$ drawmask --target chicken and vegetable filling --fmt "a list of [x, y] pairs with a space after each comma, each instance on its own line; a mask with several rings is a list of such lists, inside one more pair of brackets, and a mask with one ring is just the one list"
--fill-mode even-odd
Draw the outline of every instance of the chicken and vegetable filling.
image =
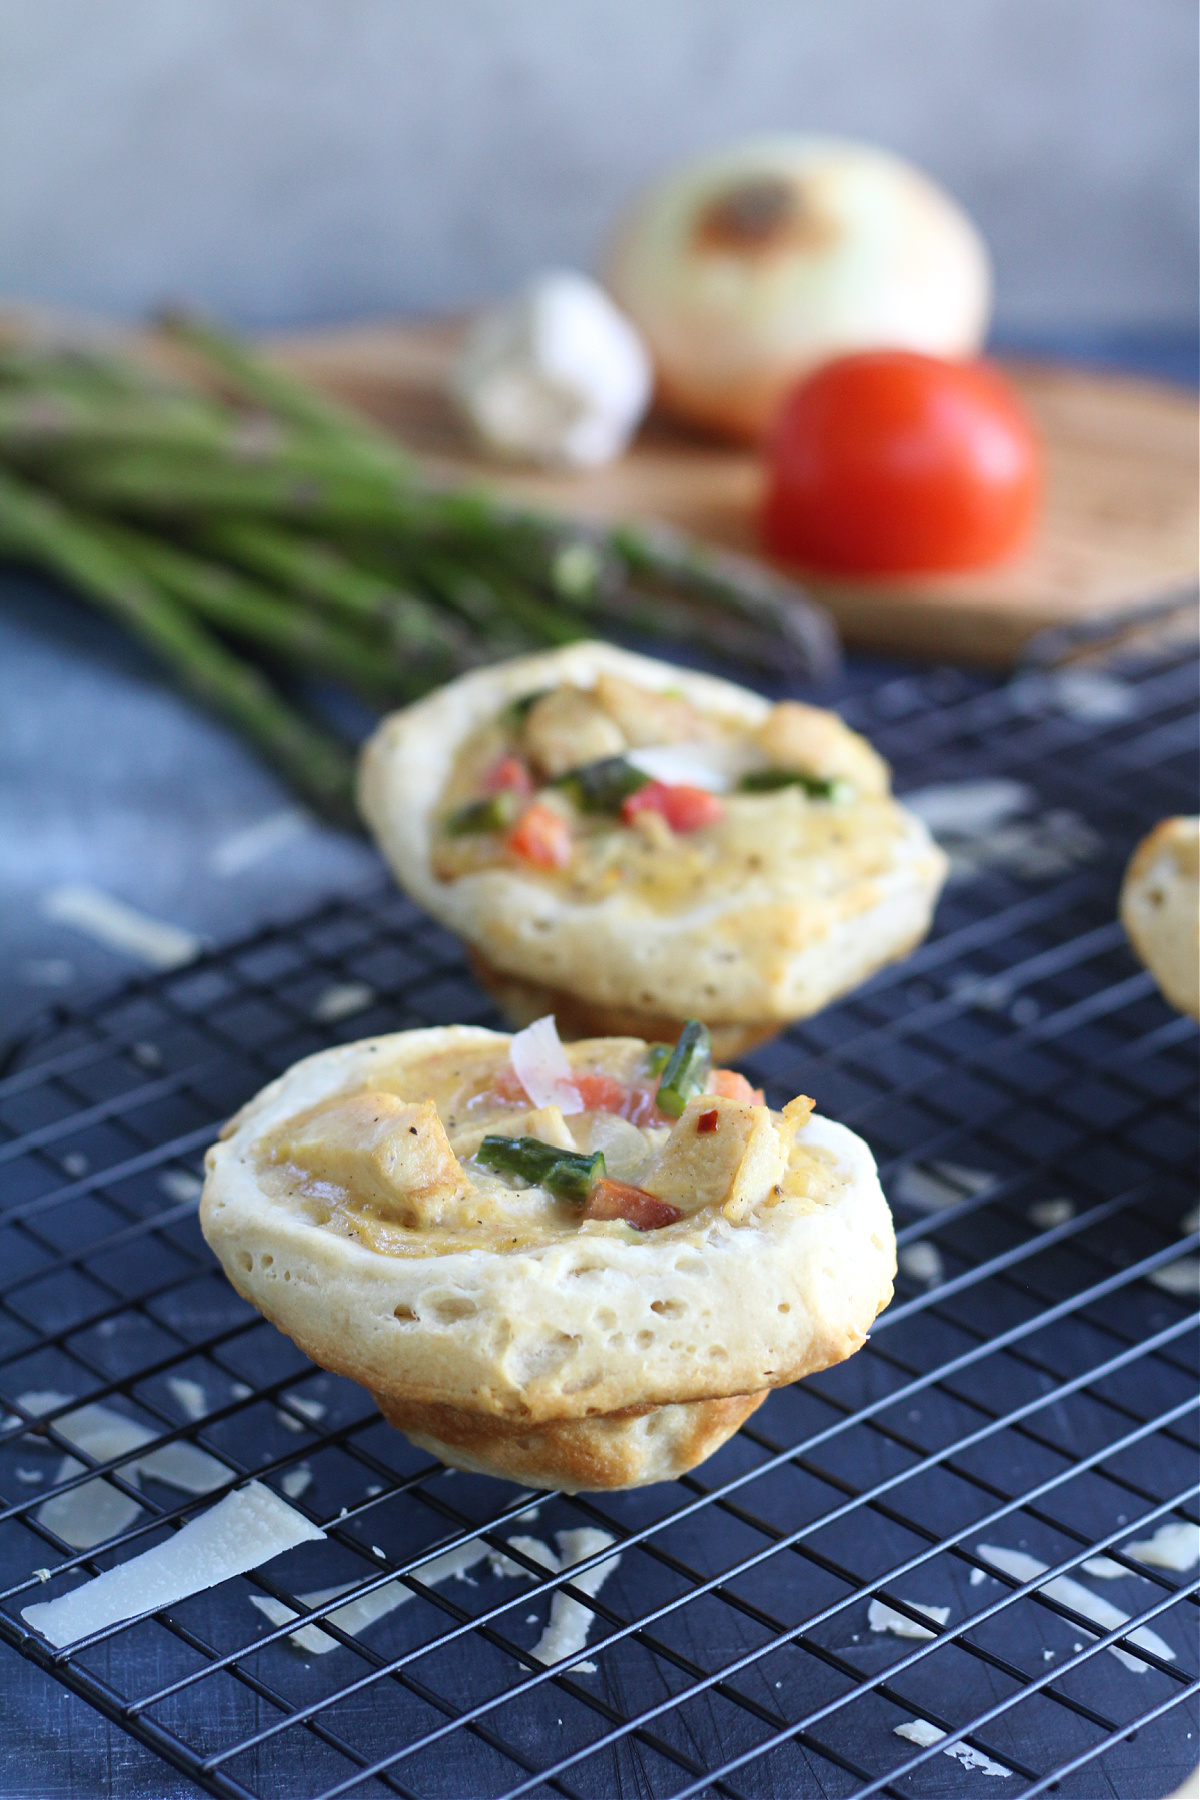
[[580, 1232], [638, 1240], [642, 1234], [666, 1230], [685, 1235], [719, 1215], [733, 1227], [747, 1223], [759, 1207], [786, 1204], [806, 1209], [828, 1197], [838, 1183], [832, 1158], [818, 1146], [797, 1142], [796, 1131], [808, 1120], [813, 1102], [801, 1096], [775, 1115], [740, 1073], [713, 1068], [709, 1035], [702, 1023], [690, 1021], [674, 1049], [629, 1039], [596, 1039], [563, 1047], [547, 1018], [503, 1046], [447, 1051], [411, 1068], [379, 1069], [369, 1087], [325, 1101], [282, 1125], [259, 1149], [260, 1178], [269, 1193], [301, 1207], [314, 1222], [395, 1255], [431, 1255], [470, 1247], [514, 1251]]
[[599, 899], [618, 886], [637, 892], [653, 907], [672, 910], [702, 892], [731, 891], [758, 875], [771, 878], [803, 858], [811, 882], [830, 891], [886, 865], [903, 823], [890, 801], [887, 767], [867, 743], [829, 712], [791, 702], [777, 704], [758, 727], [701, 710], [680, 694], [649, 690], [605, 672], [590, 690], [567, 684], [523, 697], [465, 739], [443, 796], [434, 838], [433, 871], [444, 881], [490, 867], [513, 867], [563, 886], [577, 900]]

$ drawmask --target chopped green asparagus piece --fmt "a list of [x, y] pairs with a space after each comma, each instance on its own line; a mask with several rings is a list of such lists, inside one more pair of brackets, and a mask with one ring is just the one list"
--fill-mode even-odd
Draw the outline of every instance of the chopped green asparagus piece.
[[623, 802], [628, 796], [647, 784], [650, 778], [622, 756], [613, 756], [594, 761], [569, 771], [553, 784], [564, 789], [582, 812], [619, 814]]
[[704, 1089], [712, 1064], [712, 1047], [710, 1033], [702, 1022], [688, 1019], [666, 1065], [657, 1093], [656, 1102], [660, 1111], [675, 1119], [681, 1116], [689, 1099]]
[[451, 812], [445, 820], [444, 828], [449, 836], [460, 836], [505, 830], [515, 822], [521, 804], [519, 796], [513, 790], [503, 790], [485, 798], [467, 803]]
[[801, 772], [782, 769], [768, 769], [751, 772], [743, 776], [739, 785], [741, 791], [749, 793], [773, 792], [791, 786], [800, 786], [810, 798], [844, 802], [852, 797], [855, 791], [853, 784], [842, 777], [820, 778]]
[[643, 1066], [646, 1073], [651, 1076], [661, 1075], [672, 1055], [672, 1047], [668, 1044], [653, 1044], [648, 1047], [644, 1060]]
[[592, 1185], [606, 1174], [604, 1154], [598, 1151], [590, 1155], [569, 1152], [531, 1137], [513, 1139], [497, 1135], [487, 1135], [476, 1153], [478, 1162], [493, 1172], [512, 1177], [546, 1188], [559, 1197], [584, 1202]]
[[544, 688], [533, 690], [510, 702], [507, 711], [514, 724], [522, 724], [535, 704], [553, 690]]

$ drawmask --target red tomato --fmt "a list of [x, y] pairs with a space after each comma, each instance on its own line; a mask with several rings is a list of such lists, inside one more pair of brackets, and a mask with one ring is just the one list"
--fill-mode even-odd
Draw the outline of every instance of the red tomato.
[[652, 810], [661, 814], [674, 831], [687, 832], [718, 821], [724, 816], [724, 808], [720, 800], [708, 790], [684, 784], [668, 784], [651, 780], [626, 798], [622, 805], [622, 818], [628, 825], [640, 812]]
[[484, 787], [487, 794], [510, 791], [527, 796], [534, 790], [528, 767], [516, 756], [503, 756], [495, 763], [485, 776]]
[[617, 1114], [621, 1113], [629, 1100], [629, 1091], [626, 1086], [615, 1078], [604, 1074], [588, 1073], [572, 1073], [572, 1081], [579, 1094], [585, 1110], [605, 1111]]
[[763, 524], [766, 547], [774, 556], [835, 573], [881, 574], [975, 568], [1004, 559], [1021, 547], [1033, 526], [1040, 495], [1040, 459], [1034, 431], [1022, 404], [1006, 379], [989, 364], [950, 362], [912, 352], [884, 350], [846, 356], [824, 365], [791, 392], [776, 421], [769, 445], [769, 484]]
[[746, 1078], [737, 1071], [726, 1069], [716, 1069], [712, 1071], [707, 1091], [719, 1096], [757, 1105], [765, 1104], [763, 1090], [753, 1088]]
[[600, 1178], [591, 1188], [583, 1217], [589, 1219], [621, 1219], [640, 1231], [659, 1229], [675, 1222], [683, 1216], [679, 1209], [638, 1187], [608, 1178]]
[[522, 815], [506, 840], [508, 849], [520, 858], [542, 868], [559, 870], [569, 862], [572, 852], [571, 828], [562, 816], [548, 807], [535, 802]]

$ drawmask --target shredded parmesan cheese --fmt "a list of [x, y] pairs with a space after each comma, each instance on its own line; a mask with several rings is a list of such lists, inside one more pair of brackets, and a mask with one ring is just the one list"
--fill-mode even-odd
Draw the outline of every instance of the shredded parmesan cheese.
[[[962, 1742], [957, 1741], [943, 1745], [943, 1753], [959, 1761], [964, 1768], [976, 1770], [986, 1775], [1007, 1778], [1012, 1774], [1011, 1770]], [[894, 1734], [926, 1748], [943, 1742], [947, 1734], [926, 1720], [913, 1720], [893, 1728]]]
[[[37, 1521], [75, 1549], [89, 1548], [127, 1529], [141, 1509], [136, 1501], [101, 1477], [46, 1500], [38, 1510]], [[56, 1419], [55, 1432], [96, 1463], [114, 1462], [155, 1441], [155, 1432], [99, 1403], [88, 1403]], [[143, 1473], [189, 1493], [204, 1494], [222, 1485], [231, 1478], [229, 1469], [215, 1457], [187, 1442], [177, 1441], [135, 1459], [120, 1473], [134, 1487]], [[49, 1390], [25, 1392], [17, 1402], [38, 1417], [70, 1402], [73, 1396]], [[70, 1456], [63, 1458], [54, 1477], [56, 1485], [84, 1472], [85, 1464]]]
[[[1130, 1615], [1092, 1593], [1080, 1583], [1067, 1576], [1058, 1576], [1045, 1583], [1040, 1591], [1082, 1616], [1090, 1619], [1106, 1633], [1128, 1622]], [[975, 1547], [978, 1555], [1019, 1582], [1029, 1582], [1046, 1571], [1048, 1565], [1019, 1550], [981, 1544]], [[1127, 1634], [1128, 1640], [1155, 1654], [1165, 1661], [1175, 1661], [1175, 1654], [1162, 1638], [1147, 1627], [1139, 1627]], [[1149, 1666], [1118, 1645], [1109, 1645], [1109, 1651], [1127, 1668], [1135, 1673], [1144, 1674]]]
[[151, 918], [122, 901], [86, 884], [67, 884], [52, 890], [43, 897], [42, 909], [46, 916], [58, 923], [68, 925], [109, 948], [121, 951], [156, 969], [167, 970], [193, 961], [201, 949], [200, 939], [189, 931]]
[[1147, 1565], [1185, 1573], [1200, 1561], [1200, 1525], [1181, 1521], [1166, 1523], [1159, 1528], [1150, 1539], [1138, 1541], [1126, 1546], [1126, 1554]]
[[257, 1567], [302, 1542], [324, 1539], [324, 1532], [297, 1513], [262, 1483], [250, 1482], [195, 1519], [174, 1536], [55, 1600], [23, 1608], [22, 1618], [57, 1648], [136, 1617], [160, 1610]]
[[[936, 1633], [920, 1625], [881, 1601], [872, 1598], [868, 1610], [868, 1624], [871, 1631], [876, 1632], [888, 1631], [899, 1637], [918, 1639], [931, 1639]], [[906, 1601], [914, 1609], [940, 1625], [946, 1624], [950, 1615], [950, 1608]]]

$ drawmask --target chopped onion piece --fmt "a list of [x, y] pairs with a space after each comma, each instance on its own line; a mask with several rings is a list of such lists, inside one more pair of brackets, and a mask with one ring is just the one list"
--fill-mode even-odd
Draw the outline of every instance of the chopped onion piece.
[[733, 785], [733, 776], [716, 746], [697, 744], [676, 744], [632, 749], [626, 752], [626, 761], [652, 779], [670, 785], [691, 785], [716, 793], [726, 793]]
[[294, 1510], [262, 1483], [252, 1482], [216, 1504], [170, 1538], [53, 1601], [23, 1608], [22, 1618], [57, 1648], [107, 1627], [171, 1605], [257, 1567], [301, 1542], [323, 1540], [326, 1534]]
[[643, 1169], [649, 1158], [651, 1142], [640, 1129], [616, 1113], [602, 1112], [593, 1116], [587, 1136], [587, 1142], [580, 1147], [589, 1152], [600, 1151], [604, 1155], [606, 1173], [617, 1181], [628, 1182]]
[[510, 1043], [510, 1057], [513, 1069], [535, 1107], [557, 1104], [564, 1115], [577, 1113], [583, 1110], [581, 1097], [573, 1082], [571, 1068], [558, 1034], [554, 1015], [546, 1015], [515, 1035]]

